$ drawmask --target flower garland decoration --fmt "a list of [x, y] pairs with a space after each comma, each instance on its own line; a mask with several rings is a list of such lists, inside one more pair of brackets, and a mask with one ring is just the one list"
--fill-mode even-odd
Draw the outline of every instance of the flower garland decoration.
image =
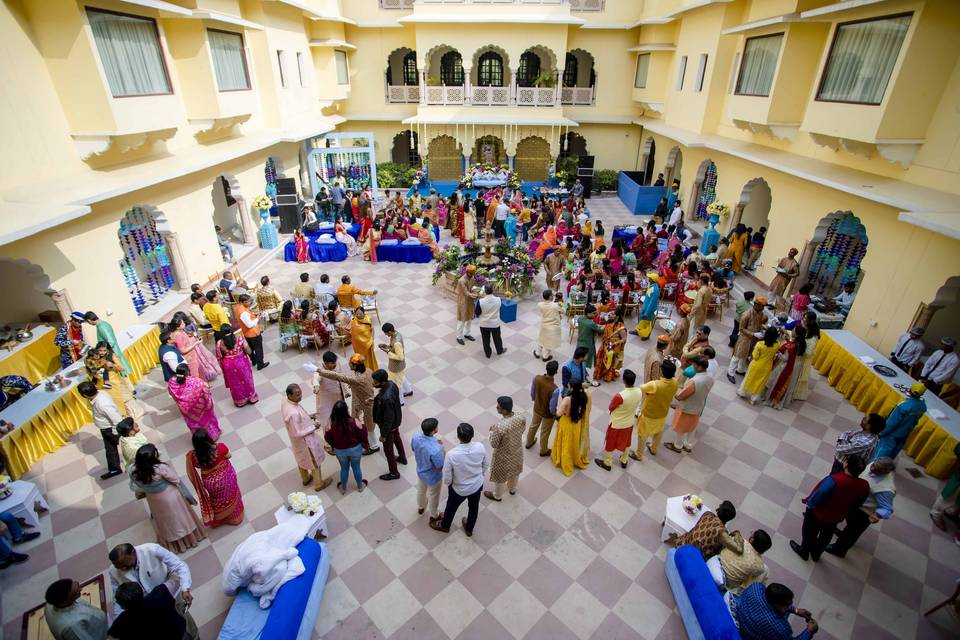
[[474, 163], [463, 176], [460, 181], [461, 188], [473, 188], [473, 182], [477, 174], [489, 172], [496, 174], [503, 172], [505, 173], [505, 185], [514, 189], [519, 188], [522, 182], [517, 174], [507, 166], [487, 163]]
[[415, 171], [412, 182], [412, 185], [416, 187], [424, 180], [426, 174], [422, 169]]
[[524, 247], [511, 247], [503, 238], [493, 249], [500, 262], [493, 266], [476, 265], [476, 259], [483, 252], [475, 242], [466, 242], [462, 247], [456, 244], [444, 246], [435, 259], [436, 265], [431, 279], [434, 287], [445, 274], [449, 274], [455, 282], [466, 272], [467, 266], [472, 264], [477, 268], [474, 275], [477, 286], [482, 286], [489, 282], [506, 297], [521, 297], [534, 291], [534, 279], [540, 270], [541, 263], [531, 256]]
[[730, 214], [730, 207], [724, 203], [718, 201], [714, 201], [705, 208], [708, 215], [716, 215], [722, 219], [726, 219]]
[[703, 510], [704, 506], [703, 502], [700, 497], [696, 495], [689, 494], [684, 496], [683, 496], [681, 505], [684, 511], [690, 516], [696, 516]]
[[4, 499], [8, 497], [12, 494], [13, 490], [11, 484], [11, 480], [10, 476], [6, 475], [0, 475], [0, 499]]
[[319, 496], [315, 495], [308, 495], [303, 492], [292, 492], [287, 497], [287, 508], [295, 513], [303, 514], [311, 517], [315, 515], [320, 511], [321, 503]]
[[269, 209], [273, 206], [273, 202], [265, 195], [258, 195], [252, 202], [252, 206], [256, 209]]

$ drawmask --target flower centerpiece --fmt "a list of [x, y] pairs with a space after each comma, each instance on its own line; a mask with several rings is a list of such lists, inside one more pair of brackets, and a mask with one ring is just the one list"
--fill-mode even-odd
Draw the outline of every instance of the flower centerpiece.
[[421, 169], [415, 172], [413, 176], [412, 183], [413, 186], [416, 187], [423, 181], [426, 176], [425, 172]]
[[489, 266], [477, 264], [476, 260], [482, 253], [480, 246], [473, 242], [466, 242], [462, 247], [456, 244], [444, 246], [435, 259], [436, 266], [432, 278], [432, 284], [436, 285], [445, 276], [451, 286], [455, 286], [470, 264], [476, 266], [475, 278], [477, 286], [482, 286], [489, 282], [493, 284], [495, 290], [506, 297], [520, 297], [533, 293], [533, 282], [540, 269], [541, 263], [534, 258], [523, 247], [511, 247], [504, 238], [494, 246], [493, 254], [498, 258], [497, 264]]
[[297, 513], [306, 515], [312, 517], [321, 511], [321, 502], [319, 496], [315, 495], [308, 495], [303, 492], [292, 492], [287, 497], [287, 509]]
[[683, 496], [681, 505], [684, 511], [689, 515], [695, 517], [703, 510], [704, 506], [703, 502], [699, 496], [690, 494]]
[[521, 181], [518, 175], [506, 165], [498, 165], [486, 163], [476, 163], [470, 167], [460, 180], [460, 187], [465, 188], [474, 188], [474, 186], [490, 187], [499, 186], [508, 186], [515, 189], [521, 187]]
[[13, 489], [11, 485], [11, 478], [7, 475], [0, 475], [0, 499], [5, 499], [12, 495]]
[[717, 216], [718, 219], [726, 219], [730, 214], [730, 207], [724, 203], [716, 201], [707, 206], [706, 211], [710, 216]]

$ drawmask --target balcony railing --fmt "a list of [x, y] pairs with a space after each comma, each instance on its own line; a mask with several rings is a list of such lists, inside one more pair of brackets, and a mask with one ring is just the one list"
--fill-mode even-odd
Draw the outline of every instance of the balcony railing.
[[551, 87], [518, 87], [516, 90], [516, 106], [552, 107], [556, 105], [556, 89]]
[[570, 7], [571, 11], [602, 11], [604, 8], [605, 0], [570, 0]]
[[379, 0], [380, 9], [412, 9], [414, 5], [414, 0]]
[[387, 102], [392, 104], [411, 103], [419, 103], [420, 99], [420, 88], [416, 85], [387, 85]]
[[585, 105], [589, 106], [594, 104], [595, 92], [595, 87], [563, 87], [561, 91], [560, 102], [563, 105]]
[[[418, 0], [422, 4], [516, 4], [539, 5], [561, 5], [566, 0]], [[603, 0], [594, 0], [602, 3]], [[381, 0], [383, 3], [385, 0]]]
[[465, 99], [465, 90], [463, 86], [427, 86], [425, 90], [425, 103], [428, 105], [460, 105], [464, 103]]
[[510, 104], [510, 87], [481, 86], [483, 87], [473, 87], [471, 100], [473, 105], [500, 106], [506, 106]]

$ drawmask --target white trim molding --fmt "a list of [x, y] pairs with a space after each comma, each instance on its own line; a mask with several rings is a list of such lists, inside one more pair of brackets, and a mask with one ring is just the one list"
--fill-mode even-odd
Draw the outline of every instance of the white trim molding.
[[816, 133], [808, 132], [812, 140], [817, 144], [835, 151], [843, 150], [870, 159], [876, 154], [888, 162], [900, 164], [903, 168], [909, 168], [916, 154], [924, 143], [926, 139], [877, 139], [873, 141], [864, 141]]
[[137, 132], [74, 132], [70, 134], [73, 139], [82, 159], [85, 161], [94, 156], [102, 155], [112, 149], [116, 149], [122, 154], [139, 148], [148, 143], [167, 140], [173, 137], [177, 131], [176, 127], [153, 130]]
[[721, 35], [731, 35], [750, 31], [774, 25], [800, 21], [800, 13], [790, 13], [763, 19], [729, 28], [721, 31]]
[[632, 47], [627, 50], [629, 52], [672, 52], [676, 50], [675, 44], [669, 43], [651, 43], [649, 44], [642, 44]]
[[756, 134], [761, 134], [770, 136], [774, 138], [791, 142], [795, 140], [796, 136], [799, 131], [800, 122], [775, 122], [761, 123], [733, 118], [733, 124], [738, 128]]
[[356, 46], [343, 40], [335, 39], [326, 39], [322, 40], [316, 39], [309, 40], [309, 46], [315, 48], [336, 48], [352, 50], [357, 50]]
[[190, 126], [192, 134], [196, 136], [203, 134], [213, 133], [225, 130], [237, 125], [247, 122], [252, 117], [250, 113], [227, 116], [222, 116], [203, 118], [188, 118], [188, 122]]

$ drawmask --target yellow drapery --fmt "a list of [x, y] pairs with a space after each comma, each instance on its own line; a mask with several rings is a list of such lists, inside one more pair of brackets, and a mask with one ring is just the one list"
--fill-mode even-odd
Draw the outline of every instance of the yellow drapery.
[[[811, 364], [825, 377], [829, 384], [842, 394], [859, 410], [865, 413], [873, 412], [886, 416], [905, 397], [882, 380], [880, 376], [832, 339], [827, 333], [822, 333]], [[932, 476], [941, 479], [946, 478], [956, 461], [953, 450], [958, 443], [926, 413], [920, 420], [905, 444], [904, 451], [910, 456]]]
[[[57, 399], [11, 433], [0, 439], [0, 452], [8, 474], [15, 479], [20, 477], [45, 455], [52, 453], [68, 442], [71, 436], [92, 420], [88, 401], [82, 398], [77, 391], [78, 379], [74, 378], [71, 390]], [[158, 364], [159, 330], [154, 328], [123, 351], [131, 367], [130, 381], [135, 384], [154, 367]]]
[[[54, 344], [55, 328], [46, 331], [31, 342], [10, 353], [0, 361], [0, 376], [13, 375], [19, 375], [28, 379], [31, 383], [35, 384], [57, 372], [60, 367], [60, 349]], [[38, 326], [33, 328], [34, 333], [47, 328]]]

